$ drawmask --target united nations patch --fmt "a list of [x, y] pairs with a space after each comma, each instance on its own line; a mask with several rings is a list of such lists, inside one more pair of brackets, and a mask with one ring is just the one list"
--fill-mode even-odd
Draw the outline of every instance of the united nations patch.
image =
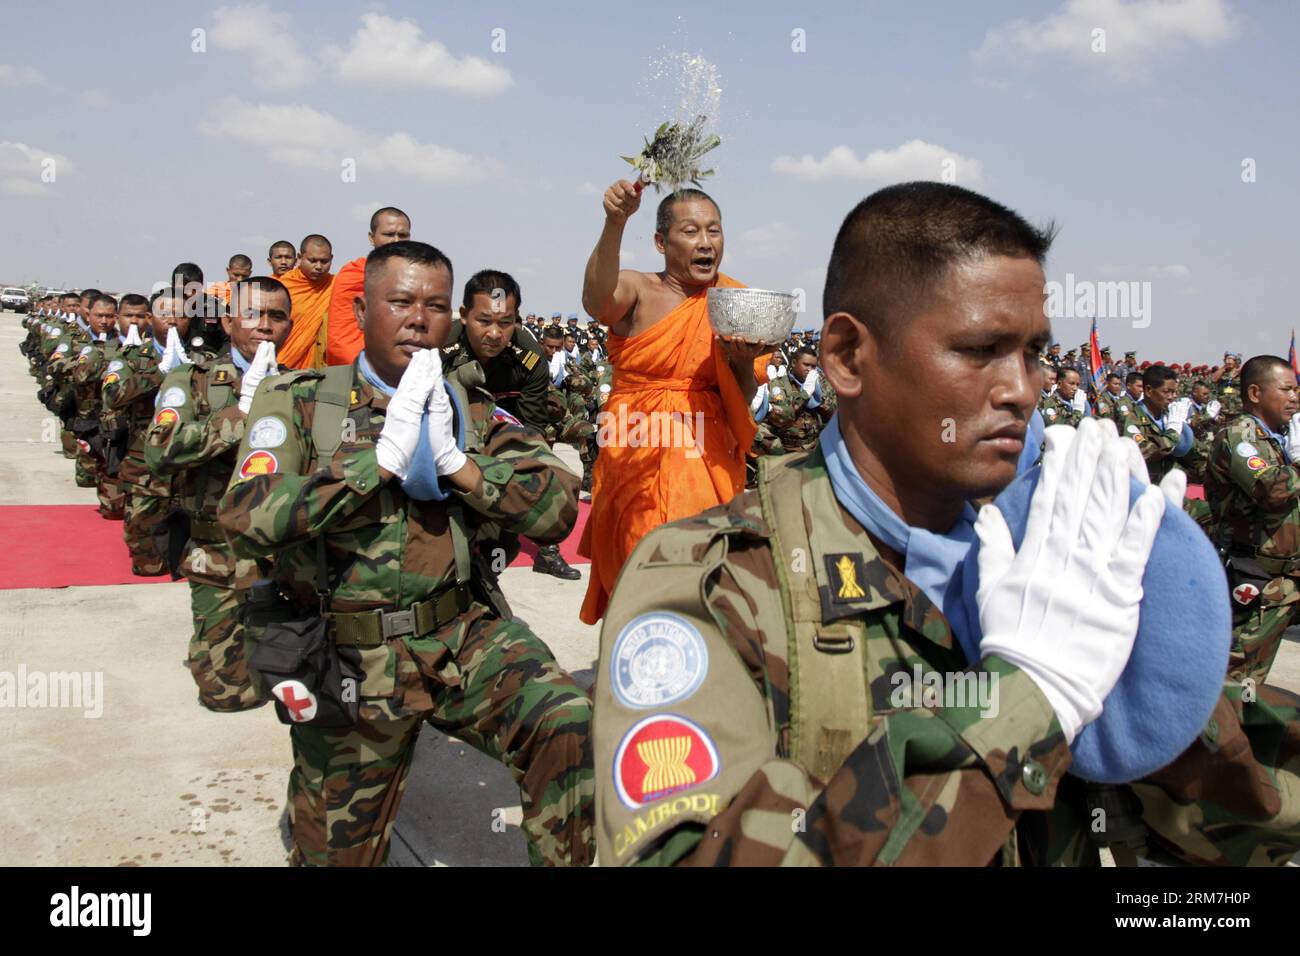
[[107, 370], [109, 372], [119, 372], [124, 366], [124, 362], [118, 358], [109, 363]]
[[1135, 435], [1138, 434], [1139, 430], [1138, 426], [1134, 424], [1127, 425], [1126, 432], [1131, 435]]
[[613, 772], [616, 790], [622, 804], [634, 810], [670, 794], [700, 785], [717, 776], [721, 767], [717, 748], [707, 733], [693, 722], [677, 715], [658, 714], [647, 717], [633, 726], [622, 739], [615, 754]]
[[173, 386], [161, 394], [158, 402], [158, 406], [164, 408], [173, 408], [182, 406], [185, 401], [185, 391], [178, 386]]
[[671, 613], [658, 612], [640, 615], [625, 626], [616, 639], [610, 661], [610, 679], [615, 696], [624, 706], [635, 709], [657, 708], [687, 699], [698, 690], [708, 670], [707, 647], [699, 631], [690, 621]]
[[267, 416], [257, 420], [249, 430], [248, 442], [250, 449], [261, 449], [278, 447], [284, 443], [287, 437], [287, 427], [282, 420], [274, 416]]
[[1251, 442], [1242, 441], [1237, 445], [1235, 450], [1237, 455], [1244, 458], [1249, 458], [1258, 455], [1258, 450]]

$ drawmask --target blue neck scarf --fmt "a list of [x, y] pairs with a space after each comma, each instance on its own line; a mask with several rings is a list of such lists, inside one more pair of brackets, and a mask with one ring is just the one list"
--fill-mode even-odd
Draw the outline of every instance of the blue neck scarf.
[[231, 356], [233, 364], [240, 370], [241, 374], [247, 372], [251, 366], [251, 362], [243, 358], [237, 347], [231, 346]]
[[863, 527], [905, 558], [903, 573], [941, 610], [970, 660], [978, 660], [979, 630], [976, 610], [964, 587], [966, 559], [976, 540], [974, 528], [976, 513], [968, 502], [952, 528], [942, 533], [909, 526], [875, 493], [861, 476], [851, 458], [839, 429], [836, 414], [821, 433], [820, 444], [836, 499]]
[[150, 340], [154, 349], [160, 358], [165, 352], [165, 346], [160, 344], [156, 338]]
[[1259, 426], [1262, 431], [1276, 442], [1280, 448], [1284, 461], [1291, 465], [1291, 459], [1287, 449], [1287, 442], [1285, 436], [1275, 431], [1268, 426], [1257, 416], [1252, 416]]
[[[432, 447], [428, 434], [427, 409], [422, 417], [418, 442], [406, 478], [401, 481], [403, 492], [410, 498], [423, 501], [448, 499], [451, 490], [444, 486], [443, 480], [437, 473]], [[357, 367], [364, 380], [377, 390], [390, 398], [396, 393], [396, 387], [386, 385], [374, 371], [363, 350], [357, 357]], [[455, 411], [457, 447], [463, 451], [465, 447], [465, 426], [466, 416], [458, 401], [455, 393], [443, 383]]]

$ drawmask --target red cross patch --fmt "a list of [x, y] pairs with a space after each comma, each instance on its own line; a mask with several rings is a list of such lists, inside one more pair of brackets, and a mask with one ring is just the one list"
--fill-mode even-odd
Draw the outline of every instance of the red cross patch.
[[316, 698], [300, 681], [289, 679], [281, 682], [272, 687], [271, 692], [285, 707], [293, 721], [298, 722], [308, 721], [316, 715], [318, 708]]
[[1243, 606], [1251, 603], [1259, 596], [1260, 592], [1259, 588], [1249, 583], [1242, 583], [1232, 590], [1232, 595], [1235, 601]]

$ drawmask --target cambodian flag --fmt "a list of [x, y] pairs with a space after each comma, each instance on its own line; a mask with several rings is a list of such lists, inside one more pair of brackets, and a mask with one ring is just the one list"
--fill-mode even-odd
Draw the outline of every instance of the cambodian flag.
[[1102, 374], [1103, 366], [1099, 345], [1095, 316], [1091, 325], [1089, 344], [1089, 356], [1091, 375], [1095, 391], [1100, 392], [1103, 386]]
[[1300, 383], [1300, 366], [1297, 362], [1295, 339], [1295, 332], [1293, 328], [1290, 344], [1288, 358], [1289, 363], [1296, 374], [1298, 383]]

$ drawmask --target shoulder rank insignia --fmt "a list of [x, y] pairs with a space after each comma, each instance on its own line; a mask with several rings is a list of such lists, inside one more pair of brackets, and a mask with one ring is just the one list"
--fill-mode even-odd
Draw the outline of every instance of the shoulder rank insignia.
[[226, 369], [218, 369], [215, 373], [213, 380], [213, 384], [227, 384], [232, 380], [231, 377]]
[[827, 555], [826, 560], [830, 570], [838, 581], [837, 585], [833, 584], [836, 601], [857, 601], [865, 598], [866, 594], [858, 582], [858, 570], [861, 559], [860, 555], [840, 554], [841, 555]]
[[355, 407], [360, 403], [359, 391], [355, 388], [350, 390], [349, 405]]
[[521, 360], [521, 363], [526, 370], [530, 370], [536, 365], [538, 358], [537, 353], [530, 351], [526, 351]]

